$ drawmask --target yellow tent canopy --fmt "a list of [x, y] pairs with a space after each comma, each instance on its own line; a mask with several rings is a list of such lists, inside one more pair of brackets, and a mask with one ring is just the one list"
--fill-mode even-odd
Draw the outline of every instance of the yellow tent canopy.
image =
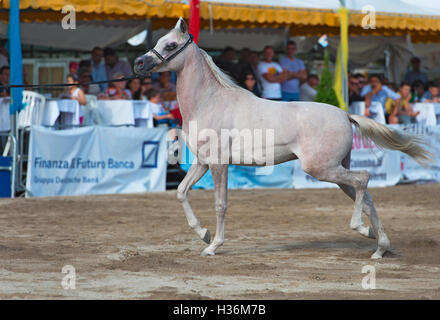
[[[189, 5], [178, 1], [174, 2], [159, 0], [102, 0], [98, 1], [82, 0], [20, 0], [20, 18], [22, 22], [56, 22], [61, 21], [66, 14], [61, 12], [62, 8], [66, 6], [73, 6], [76, 13], [76, 18], [78, 21], [109, 20], [144, 19], [151, 18], [159, 21], [165, 18], [164, 23], [159, 23], [155, 28], [164, 27], [168, 27], [168, 19], [172, 20], [175, 25], [175, 20], [181, 17], [187, 18], [189, 15]], [[0, 20], [8, 20], [8, 13], [10, 0], [0, 0]]]
[[[226, 1], [205, 1], [201, 0], [200, 9], [201, 28], [207, 29], [212, 26], [216, 29], [243, 28], [273, 28], [288, 27], [292, 36], [304, 35], [308, 36], [321, 34], [338, 35], [340, 30], [338, 14], [334, 9], [310, 8], [287, 6], [274, 6], [260, 5], [266, 1], [254, 0], [255, 4], [246, 4], [250, 1], [243, 2], [239, 1], [230, 2]], [[78, 20], [101, 20], [152, 19], [153, 29], [172, 27], [178, 17], [189, 18], [189, 6], [188, 1], [156, 0], [104, 0], [99, 1], [81, 0], [20, 0], [21, 18], [23, 22], [41, 22], [60, 21], [65, 14], [60, 13], [63, 6], [74, 5]], [[359, 10], [354, 10], [350, 9], [349, 25], [349, 35], [378, 35], [393, 36], [412, 35], [412, 42], [440, 42], [440, 15], [413, 14], [403, 13], [376, 12], [376, 29], [365, 29], [361, 26], [366, 15]], [[0, 0], [0, 20], [7, 20], [10, 0]], [[294, 5], [296, 1], [277, 1], [277, 4], [290, 3]], [[329, 7], [335, 1], [323, 1], [323, 5]]]

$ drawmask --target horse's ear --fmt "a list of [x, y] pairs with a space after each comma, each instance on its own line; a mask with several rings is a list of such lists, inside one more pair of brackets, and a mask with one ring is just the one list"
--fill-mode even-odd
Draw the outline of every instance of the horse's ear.
[[183, 33], [187, 33], [188, 29], [187, 25], [183, 18], [181, 16], [176, 24], [175, 28], [180, 30]]

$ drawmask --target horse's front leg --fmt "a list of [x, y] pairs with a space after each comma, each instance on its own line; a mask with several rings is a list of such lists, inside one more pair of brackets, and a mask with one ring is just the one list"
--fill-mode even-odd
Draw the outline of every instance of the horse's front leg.
[[205, 174], [208, 169], [208, 165], [198, 163], [196, 158], [193, 163], [185, 177], [179, 185], [177, 189], [177, 198], [181, 203], [184, 209], [185, 214], [189, 225], [197, 234], [201, 239], [207, 243], [210, 243], [210, 235], [209, 231], [205, 228], [201, 228], [200, 223], [193, 211], [189, 203], [188, 198], [188, 192], [193, 185]]
[[224, 239], [225, 217], [227, 206], [227, 199], [228, 177], [228, 165], [210, 165], [209, 167], [211, 171], [214, 183], [215, 201], [215, 206], [217, 222], [216, 233], [214, 238], [211, 244], [206, 248], [205, 248], [201, 254], [202, 256], [213, 255], [215, 254], [215, 250], [224, 243]]

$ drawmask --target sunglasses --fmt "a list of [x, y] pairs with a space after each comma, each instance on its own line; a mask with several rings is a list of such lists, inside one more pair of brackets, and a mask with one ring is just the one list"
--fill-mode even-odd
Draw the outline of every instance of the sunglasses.
[[143, 82], [142, 85], [150, 85], [153, 83], [151, 82]]

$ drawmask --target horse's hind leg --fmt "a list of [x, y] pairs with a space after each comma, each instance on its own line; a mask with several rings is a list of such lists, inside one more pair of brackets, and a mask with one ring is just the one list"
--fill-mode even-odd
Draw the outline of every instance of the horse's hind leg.
[[[382, 258], [383, 254], [390, 249], [391, 245], [389, 240], [384, 230], [384, 228], [379, 218], [376, 210], [371, 196], [368, 191], [365, 190], [365, 193], [363, 198], [362, 209], [364, 213], [368, 216], [373, 227], [373, 228], [362, 226], [364, 228], [368, 229], [368, 238], [378, 238], [378, 247], [376, 251], [372, 256], [373, 259], [378, 259]], [[345, 185], [340, 185], [341, 189], [351, 197], [355, 194], [353, 188]], [[351, 223], [352, 229], [355, 224], [360, 225], [355, 221], [359, 221], [362, 225], [362, 219], [357, 220], [357, 217], [359, 217], [359, 212], [354, 212]], [[357, 229], [361, 234], [366, 235], [359, 229]]]
[[366, 190], [369, 178], [369, 173], [366, 171], [361, 171], [357, 172], [348, 170], [341, 165], [333, 168], [309, 168], [307, 166], [303, 166], [303, 170], [322, 181], [332, 182], [341, 185], [347, 185], [351, 187], [355, 190], [355, 211], [354, 216], [357, 217], [361, 216], [362, 209], [365, 209], [366, 214], [370, 217], [376, 239], [378, 239], [378, 247], [376, 251], [372, 256], [373, 259], [381, 258], [386, 251], [390, 249], [390, 242], [386, 234], [373, 205], [371, 197]]
[[[350, 228], [357, 231], [362, 235], [366, 237], [374, 239], [375, 237], [376, 239], [374, 232], [372, 228], [363, 224], [362, 217], [358, 210], [355, 210], [352, 216], [350, 223]], [[342, 191], [346, 194], [347, 194], [354, 202], [356, 198], [356, 193], [353, 187], [347, 185], [339, 184], [338, 184]], [[362, 210], [365, 214], [366, 210], [365, 205], [366, 207], [365, 201], [362, 206]]]
[[191, 187], [205, 174], [208, 169], [208, 165], [200, 164], [195, 160], [185, 177], [179, 185], [177, 189], [177, 198], [181, 203], [184, 209], [185, 214], [189, 225], [205, 243], [210, 243], [210, 235], [209, 231], [205, 228], [201, 228], [200, 223], [193, 211], [189, 203], [188, 198], [188, 192]]
[[365, 214], [369, 217], [375, 234], [378, 239], [378, 248], [372, 256], [373, 259], [380, 259], [386, 251], [390, 249], [391, 247], [390, 241], [385, 233], [384, 228], [379, 218], [375, 208], [373, 202], [372, 198], [368, 192], [366, 191], [364, 201], [364, 210]]
[[[353, 230], [356, 230], [362, 235], [369, 238], [375, 238], [374, 232], [372, 228], [363, 224], [361, 212], [359, 210], [355, 210], [353, 213], [350, 224], [350, 228]], [[356, 192], [354, 188], [348, 185], [338, 184], [342, 191], [350, 197], [354, 202], [356, 198]], [[342, 164], [343, 167], [349, 170], [350, 168], [350, 162], [351, 152], [343, 159]], [[365, 201], [362, 207], [362, 211], [368, 215], [365, 211], [370, 209], [366, 207]]]

